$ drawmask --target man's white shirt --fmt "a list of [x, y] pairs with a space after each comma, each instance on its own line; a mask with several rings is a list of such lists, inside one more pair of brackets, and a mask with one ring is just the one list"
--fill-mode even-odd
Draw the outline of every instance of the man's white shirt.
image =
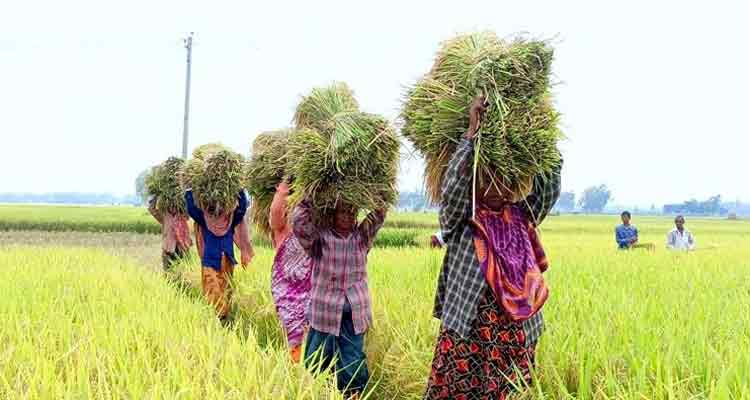
[[675, 227], [667, 236], [667, 248], [677, 250], [693, 250], [695, 247], [695, 242], [694, 238], [692, 234], [689, 230], [685, 229], [681, 232]]

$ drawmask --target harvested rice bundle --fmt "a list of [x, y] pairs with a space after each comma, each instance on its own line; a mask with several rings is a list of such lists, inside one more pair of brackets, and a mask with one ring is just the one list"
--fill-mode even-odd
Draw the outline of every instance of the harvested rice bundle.
[[171, 157], [159, 165], [154, 167], [151, 172], [147, 177], [145, 182], [147, 193], [156, 197], [156, 209], [163, 213], [168, 212], [174, 214], [186, 214], [186, 206], [184, 196], [184, 192], [180, 180], [182, 169], [184, 165], [184, 160], [176, 157]]
[[184, 190], [191, 189], [193, 186], [193, 182], [192, 178], [201, 174], [205, 169], [205, 161], [201, 158], [196, 158], [194, 157], [186, 162], [183, 167], [181, 175], [181, 182]]
[[358, 103], [354, 97], [352, 90], [344, 82], [334, 82], [327, 87], [317, 88], [313, 89], [309, 95], [303, 97], [295, 112], [294, 121], [297, 129], [306, 128], [316, 130], [322, 133], [326, 133], [332, 129], [331, 122], [332, 119], [337, 113], [358, 111], [359, 107]]
[[500, 178], [490, 183], [505, 193], [519, 197], [529, 190], [528, 182], [536, 175], [549, 172], [561, 162], [556, 142], [563, 137], [558, 127], [559, 114], [552, 105], [550, 90], [550, 80], [553, 49], [545, 42], [519, 38], [509, 41], [501, 40], [493, 32], [481, 32], [458, 36], [443, 43], [431, 71], [408, 91], [401, 116], [403, 124], [402, 133], [426, 159], [426, 185], [432, 202], [440, 202], [442, 176], [457, 144], [468, 128], [470, 103], [478, 95], [485, 96], [488, 106], [483, 118], [476, 146], [476, 164], [478, 179], [495, 176]]
[[159, 164], [154, 166], [150, 169], [145, 177], [144, 181], [145, 191], [148, 196], [156, 196], [160, 195], [161, 191], [160, 185], [158, 183], [158, 176], [160, 172], [161, 164]]
[[333, 116], [329, 122], [330, 129], [327, 134], [308, 129], [302, 129], [294, 133], [289, 143], [290, 159], [295, 161], [289, 166], [294, 179], [292, 187], [293, 193], [290, 200], [293, 205], [306, 197], [310, 199], [316, 212], [315, 218], [320, 224], [328, 211], [334, 208], [338, 202], [343, 202], [367, 210], [387, 208], [397, 200], [396, 179], [399, 156], [399, 144], [394, 129], [385, 118], [375, 115], [357, 112], [343, 112]]
[[244, 160], [241, 155], [229, 150], [221, 150], [205, 159], [195, 158], [187, 162], [184, 172], [186, 181], [192, 189], [194, 197], [198, 206], [205, 211], [212, 212], [219, 212], [235, 208], [238, 194], [243, 188], [243, 172]]
[[291, 129], [284, 130], [262, 133], [256, 137], [253, 143], [251, 160], [247, 163], [247, 170], [245, 174], [246, 182], [246, 187], [253, 200], [250, 212], [251, 219], [261, 232], [271, 235], [269, 220], [270, 208], [277, 186], [287, 174], [287, 163], [289, 159], [287, 155], [288, 143]]
[[217, 142], [218, 143], [209, 143], [196, 147], [193, 151], [192, 156], [205, 161], [206, 159], [222, 150], [231, 150], [222, 144]]

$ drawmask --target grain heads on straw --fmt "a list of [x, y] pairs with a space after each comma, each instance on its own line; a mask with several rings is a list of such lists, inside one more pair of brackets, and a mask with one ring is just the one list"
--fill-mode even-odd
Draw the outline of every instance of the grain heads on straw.
[[204, 210], [218, 210], [227, 211], [232, 210], [236, 206], [237, 196], [243, 188], [244, 159], [241, 155], [230, 150], [220, 150], [214, 154], [209, 156], [205, 160], [198, 157], [191, 159], [186, 165], [184, 169], [185, 183], [191, 187], [198, 207]]
[[439, 202], [442, 177], [456, 146], [468, 128], [468, 110], [473, 98], [480, 94], [485, 97], [489, 105], [483, 118], [476, 145], [479, 178], [491, 176], [492, 183], [503, 191], [518, 195], [529, 189], [527, 184], [534, 176], [551, 171], [561, 161], [556, 142], [563, 136], [558, 128], [559, 114], [553, 107], [550, 91], [550, 80], [553, 51], [547, 42], [530, 40], [521, 37], [511, 40], [501, 40], [493, 32], [480, 32], [458, 36], [443, 43], [431, 70], [408, 91], [401, 116], [403, 124], [402, 133], [426, 159], [426, 187], [432, 201]]
[[197, 158], [205, 161], [211, 156], [223, 150], [230, 150], [229, 148], [220, 143], [216, 142], [217, 143], [208, 143], [197, 147], [193, 150], [192, 154], [193, 158]]
[[358, 103], [354, 97], [352, 90], [344, 82], [334, 82], [328, 86], [314, 89], [308, 95], [303, 97], [296, 109], [294, 120], [297, 129], [306, 128], [316, 130], [322, 133], [327, 133], [331, 128], [330, 122], [335, 115], [342, 112], [349, 112], [358, 111], [359, 107]]
[[302, 129], [294, 133], [289, 145], [290, 158], [294, 160], [290, 168], [294, 177], [292, 203], [295, 203], [306, 197], [311, 200], [318, 218], [341, 202], [369, 210], [387, 208], [395, 202], [398, 194], [395, 185], [399, 153], [399, 144], [394, 130], [389, 122], [384, 118], [376, 115], [357, 112], [341, 112], [330, 118], [328, 135], [309, 129]]
[[174, 214], [186, 214], [186, 208], [182, 186], [180, 182], [181, 174], [184, 164], [184, 160], [176, 157], [171, 157], [159, 165], [154, 167], [151, 172], [147, 177], [145, 182], [147, 193], [156, 197], [156, 209], [163, 213], [168, 212]]
[[271, 203], [275, 193], [276, 187], [288, 173], [287, 164], [290, 160], [287, 156], [288, 142], [291, 129], [260, 133], [253, 142], [251, 158], [247, 164], [247, 169], [245, 174], [246, 182], [246, 187], [253, 200], [250, 215], [253, 222], [262, 233], [270, 234], [269, 216]]

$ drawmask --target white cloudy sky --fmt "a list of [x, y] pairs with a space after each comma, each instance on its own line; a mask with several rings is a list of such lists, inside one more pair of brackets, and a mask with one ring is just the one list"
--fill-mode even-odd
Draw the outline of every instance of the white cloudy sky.
[[[504, 36], [523, 30], [542, 37], [557, 37], [555, 72], [562, 84], [555, 89], [569, 139], [564, 145], [564, 188], [579, 192], [591, 184], [608, 183], [620, 204], [661, 203], [720, 193], [730, 199], [750, 199], [744, 161], [750, 142], [745, 116], [750, 91], [749, 6], [727, 1], [700, 2], [672, 1], [585, 2], [413, 1], [341, 1], [203, 2], [5, 1], [0, 10], [0, 192], [76, 191], [130, 193], [138, 171], [180, 152], [184, 78], [184, 50], [180, 39], [187, 31], [195, 31], [190, 146], [217, 140], [247, 154], [255, 133], [288, 125], [300, 94], [335, 79], [350, 83], [366, 111], [396, 117], [404, 88], [428, 69], [439, 42], [458, 32], [489, 28]], [[402, 167], [402, 188], [415, 188], [422, 180], [418, 161]]]

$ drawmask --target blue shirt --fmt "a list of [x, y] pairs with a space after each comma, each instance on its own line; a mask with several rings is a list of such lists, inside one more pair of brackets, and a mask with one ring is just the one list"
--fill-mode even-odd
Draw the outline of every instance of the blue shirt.
[[245, 215], [248, 204], [248, 200], [244, 191], [238, 194], [238, 205], [233, 214], [230, 228], [225, 235], [221, 236], [214, 235], [207, 227], [202, 210], [195, 204], [191, 190], [187, 190], [185, 196], [188, 214], [199, 225], [203, 237], [204, 247], [204, 253], [202, 259], [202, 265], [206, 267], [210, 267], [217, 270], [221, 270], [221, 261], [222, 255], [226, 255], [233, 265], [237, 264], [234, 254], [234, 239], [233, 241], [234, 228], [241, 223]]
[[628, 248], [633, 241], [638, 239], [638, 230], [633, 224], [627, 225], [622, 224], [617, 226], [615, 230], [616, 235], [616, 240], [619, 248], [624, 249]]

